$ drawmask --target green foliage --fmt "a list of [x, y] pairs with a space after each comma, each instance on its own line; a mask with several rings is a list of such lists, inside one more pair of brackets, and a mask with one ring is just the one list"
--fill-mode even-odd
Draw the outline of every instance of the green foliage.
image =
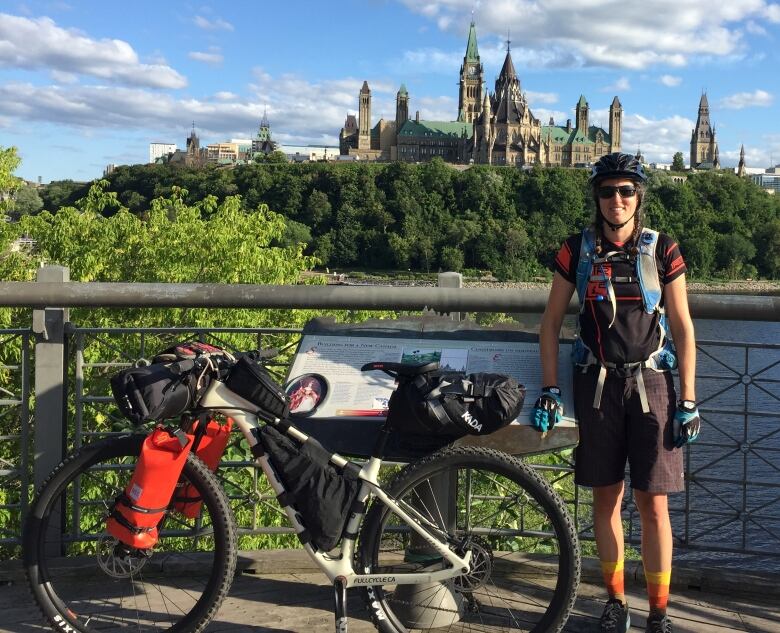
[[[142, 217], [155, 197], [170, 197], [177, 186], [188, 190], [187, 200], [206, 214], [217, 207], [201, 204], [211, 195], [220, 203], [239, 194], [241, 209], [250, 213], [264, 203], [289, 221], [285, 234], [274, 245], [305, 244], [304, 253], [316, 257], [324, 267], [435, 271], [445, 268], [487, 270], [499, 279], [529, 279], [548, 275], [563, 239], [591, 221], [593, 210], [585, 170], [534, 166], [530, 171], [478, 165], [459, 171], [437, 159], [418, 165], [403, 163], [285, 163], [270, 161], [227, 169], [212, 167], [193, 169], [169, 165], [144, 165], [118, 168], [110, 175], [108, 190], [118, 193], [117, 201], [103, 208], [102, 215], [112, 215], [121, 206]], [[674, 182], [667, 172], [652, 172], [644, 202], [644, 223], [669, 234], [679, 242], [692, 274], [699, 278], [757, 275], [777, 278], [776, 252], [760, 248], [746, 261], [744, 251], [734, 263], [725, 255], [718, 255], [719, 237], [738, 233], [756, 245], [759, 236], [767, 236], [771, 245], [774, 223], [780, 216], [780, 198], [769, 196], [753, 183], [724, 172], [690, 173], [684, 183]], [[50, 187], [62, 197], [63, 183], [54, 183], [40, 193], [49, 211]], [[76, 199], [70, 199], [65, 206], [73, 206]]]
[[15, 194], [13, 202], [13, 215], [17, 217], [23, 215], [37, 214], [43, 208], [44, 204], [40, 196], [36, 187], [28, 185], [24, 185]]
[[18, 155], [15, 147], [4, 148], [0, 145], [0, 215], [4, 214], [7, 210], [13, 208], [12, 198], [14, 193], [22, 186], [23, 181], [19, 178], [12, 174], [17, 168], [21, 161]]
[[680, 172], [685, 170], [684, 158], [682, 152], [676, 152], [673, 157], [672, 166], [672, 171]]

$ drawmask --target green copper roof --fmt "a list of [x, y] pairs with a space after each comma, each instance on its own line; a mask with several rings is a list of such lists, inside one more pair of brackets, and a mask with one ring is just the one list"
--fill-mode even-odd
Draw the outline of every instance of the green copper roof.
[[542, 126], [541, 131], [541, 138], [544, 142], [548, 137], [548, 132], [552, 141], [556, 143], [569, 144], [594, 144], [596, 140], [598, 132], [601, 131], [603, 142], [610, 143], [610, 137], [607, 131], [596, 126], [589, 127], [587, 136], [580, 134], [577, 129], [573, 127], [571, 131], [567, 131], [566, 127], [558, 126]]
[[472, 20], [470, 27], [466, 52], [465, 57], [465, 62], [479, 62], [479, 55], [477, 45], [477, 40], [476, 35], [475, 24]]
[[581, 95], [579, 101], [578, 100], [578, 105], [582, 107], [586, 107], [587, 106], [587, 102], [584, 96], [585, 95]]
[[400, 88], [399, 89], [398, 94], [404, 96], [408, 96], [407, 88], [406, 88], [405, 84], [401, 84]]
[[472, 123], [464, 122], [421, 121], [407, 120], [401, 128], [399, 135], [404, 136], [454, 137], [460, 137], [463, 135], [470, 136], [472, 132]]

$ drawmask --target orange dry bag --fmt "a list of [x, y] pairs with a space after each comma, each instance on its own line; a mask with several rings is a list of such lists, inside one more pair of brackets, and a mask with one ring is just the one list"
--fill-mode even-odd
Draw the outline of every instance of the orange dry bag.
[[107, 522], [107, 531], [122, 542], [132, 547], [146, 549], [153, 547], [159, 538], [158, 526], [169, 505], [186, 460], [192, 446], [192, 439], [180, 431], [172, 433], [158, 426], [144, 441], [134, 472], [124, 492], [117, 499]]
[[[232, 418], [227, 418], [226, 424], [220, 425], [216, 420], [208, 420], [202, 433], [198, 428], [198, 421], [194, 428], [196, 437], [200, 432], [200, 440], [195, 450], [196, 455], [207, 465], [212, 472], [216, 471], [227, 444], [233, 424]], [[174, 508], [188, 518], [196, 518], [201, 510], [202, 499], [193, 485], [189, 483], [180, 483], [176, 491]]]

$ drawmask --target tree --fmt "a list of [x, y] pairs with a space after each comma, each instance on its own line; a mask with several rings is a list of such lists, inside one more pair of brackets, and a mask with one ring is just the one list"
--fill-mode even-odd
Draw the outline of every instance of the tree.
[[8, 209], [11, 209], [13, 205], [12, 196], [22, 186], [22, 180], [13, 174], [19, 165], [21, 161], [17, 154], [17, 149], [14, 147], [4, 148], [0, 146], [0, 216]]
[[35, 214], [42, 210], [44, 205], [36, 187], [29, 185], [24, 185], [16, 192], [13, 203], [13, 212], [16, 217], [23, 215]]
[[672, 170], [680, 172], [685, 170], [684, 158], [682, 152], [679, 151], [674, 154], [672, 164]]

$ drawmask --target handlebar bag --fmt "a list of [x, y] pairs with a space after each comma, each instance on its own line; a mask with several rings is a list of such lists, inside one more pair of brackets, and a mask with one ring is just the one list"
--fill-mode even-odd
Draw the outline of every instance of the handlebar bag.
[[421, 375], [401, 383], [391, 397], [389, 404], [389, 419], [394, 428], [410, 434], [432, 435], [453, 440], [468, 435], [486, 435], [492, 433], [513, 421], [519, 414], [525, 398], [525, 388], [513, 378], [502, 374], [480, 373], [446, 373]]
[[165, 363], [154, 363], [147, 366], [130, 368], [119, 372], [110, 378], [110, 385], [114, 399], [121, 413], [136, 426], [149, 421], [157, 421], [177, 417], [196, 403], [196, 393], [197, 377], [190, 371], [177, 371], [179, 364]]
[[289, 399], [283, 388], [276, 383], [265, 368], [247, 355], [242, 355], [232, 367], [225, 381], [225, 385], [232, 391], [248, 401], [256, 405], [263, 411], [275, 417], [282, 418], [286, 417], [289, 412]]
[[359, 477], [350, 469], [339, 470], [329, 462], [331, 454], [315, 439], [311, 437], [302, 443], [284, 434], [267, 424], [259, 431], [260, 441], [273, 469], [284, 486], [286, 492], [279, 496], [280, 505], [294, 507], [307, 531], [299, 536], [302, 542], [311, 542], [318, 550], [327, 552], [334, 548], [342, 536], [359, 488]]

